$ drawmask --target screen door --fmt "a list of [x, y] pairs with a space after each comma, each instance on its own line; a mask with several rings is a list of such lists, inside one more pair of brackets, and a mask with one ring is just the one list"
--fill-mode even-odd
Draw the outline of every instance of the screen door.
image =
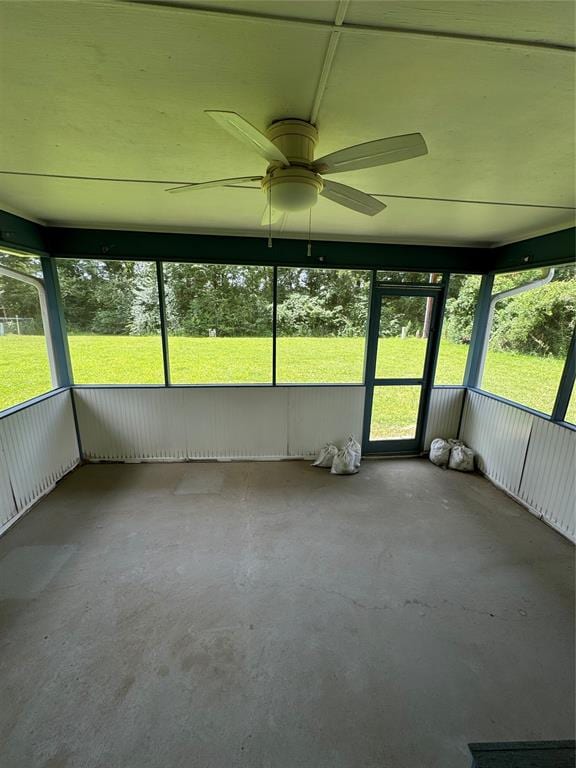
[[418, 453], [422, 450], [423, 434], [428, 407], [433, 365], [438, 346], [437, 332], [442, 301], [443, 285], [427, 285], [423, 286], [374, 287], [372, 298], [366, 367], [366, 393], [363, 450], [367, 453]]

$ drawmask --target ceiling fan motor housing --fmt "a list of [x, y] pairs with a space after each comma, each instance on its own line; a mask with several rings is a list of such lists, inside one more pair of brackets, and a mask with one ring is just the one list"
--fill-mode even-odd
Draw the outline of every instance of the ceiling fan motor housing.
[[288, 119], [275, 122], [267, 129], [266, 135], [291, 163], [287, 169], [280, 164], [271, 164], [262, 182], [262, 186], [273, 208], [282, 211], [295, 211], [308, 209], [315, 205], [319, 194], [323, 188], [323, 182], [320, 176], [311, 169], [314, 158], [314, 151], [318, 138], [317, 129], [309, 123], [296, 119]]
[[297, 119], [285, 119], [271, 123], [266, 132], [267, 136], [277, 148], [281, 151], [291, 164], [299, 164], [307, 166], [313, 162], [315, 146], [318, 140], [318, 131], [313, 125], [305, 121]]

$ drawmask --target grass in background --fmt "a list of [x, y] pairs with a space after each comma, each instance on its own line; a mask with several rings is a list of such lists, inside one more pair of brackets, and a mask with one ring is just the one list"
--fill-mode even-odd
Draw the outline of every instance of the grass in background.
[[[172, 337], [169, 344], [172, 379], [174, 383], [207, 383], [224, 384], [271, 383], [271, 338], [203, 338]], [[121, 384], [163, 384], [161, 340], [157, 337], [70, 336], [69, 341], [76, 383]], [[277, 383], [361, 383], [365, 348], [363, 338], [306, 338], [279, 338], [277, 346]], [[494, 393], [547, 413], [551, 412], [564, 360], [490, 351], [482, 387]], [[8, 336], [0, 337], [0, 410], [50, 390], [51, 386], [44, 338], [40, 336]], [[415, 419], [411, 400], [391, 391], [376, 398], [374, 431], [383, 436], [407, 436]], [[381, 340], [382, 351], [391, 363], [387, 370], [396, 370], [398, 376], [406, 375], [421, 357], [425, 341], [415, 338]], [[442, 339], [436, 379], [436, 384], [461, 384], [468, 347]], [[569, 412], [569, 421], [576, 422], [576, 400], [573, 396]]]
[[22, 402], [52, 389], [50, 372], [44, 336], [29, 336], [7, 335], [0, 337], [0, 410], [4, 409]]

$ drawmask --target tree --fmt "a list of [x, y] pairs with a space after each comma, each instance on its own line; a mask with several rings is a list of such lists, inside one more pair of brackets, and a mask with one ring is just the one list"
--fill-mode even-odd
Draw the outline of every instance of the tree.
[[[546, 285], [506, 299], [496, 304], [491, 337], [491, 349], [527, 354], [548, 355], [561, 357], [565, 356], [576, 319], [576, 279], [573, 267], [563, 267], [556, 270], [553, 281]], [[450, 290], [457, 293], [447, 300], [444, 326], [448, 338], [457, 343], [466, 343], [470, 340], [480, 280], [479, 276], [470, 275], [465, 277], [458, 287]], [[542, 270], [530, 270], [497, 276], [494, 291], [500, 292], [542, 277]]]
[[470, 342], [481, 277], [477, 275], [459, 275], [452, 277], [450, 282], [449, 297], [446, 302], [444, 322], [444, 330], [448, 339], [459, 344], [466, 344]]
[[160, 329], [159, 314], [157, 277], [155, 264], [139, 262], [135, 264], [134, 268], [131, 307], [131, 320], [129, 328], [131, 335], [146, 335], [158, 333]]
[[554, 281], [546, 285], [503, 301], [496, 313], [491, 340], [492, 347], [499, 350], [543, 356], [565, 357], [576, 320], [576, 279]]
[[59, 259], [58, 264], [58, 272], [68, 330], [72, 333], [88, 333], [118, 335], [129, 333], [131, 321], [131, 311], [133, 296], [135, 263], [124, 261], [106, 261], [83, 259]]
[[192, 264], [166, 264], [165, 277], [167, 300], [171, 308], [170, 329], [173, 333], [207, 337], [212, 330], [219, 336], [266, 336], [271, 334], [272, 320], [272, 269], [268, 267], [248, 266]]
[[331, 269], [282, 268], [278, 269], [278, 315], [281, 333], [290, 336], [306, 335], [363, 336], [366, 330], [367, 307], [370, 281], [370, 273], [363, 271]]
[[[269, 336], [272, 330], [273, 269], [265, 266], [185, 263], [164, 263], [165, 303], [169, 333], [199, 336]], [[58, 269], [68, 329], [72, 333], [125, 334], [156, 334], [160, 329], [155, 264], [110, 260], [58, 259]], [[366, 329], [370, 276], [369, 271], [302, 267], [278, 267], [278, 331], [285, 336], [364, 336]], [[549, 285], [497, 303], [492, 338], [492, 348], [525, 353], [564, 356], [576, 316], [576, 280], [573, 267], [561, 267]], [[459, 274], [451, 277], [444, 324], [446, 336], [457, 344], [470, 342], [481, 276]], [[398, 335], [404, 326], [410, 335], [422, 334], [424, 315], [422, 302], [408, 297], [396, 297], [382, 304], [380, 335]], [[0, 314], [39, 318], [39, 307], [33, 288], [0, 278]], [[497, 276], [494, 289], [500, 291], [541, 276], [541, 269]], [[38, 260], [3, 256], [3, 263], [10, 263], [17, 268], [39, 269]], [[379, 275], [397, 282], [405, 278], [405, 274], [385, 272]]]
[[293, 292], [278, 307], [277, 313], [278, 323], [278, 330], [282, 336], [332, 336], [345, 335], [340, 333], [345, 324], [341, 306], [330, 310], [319, 297]]
[[[10, 317], [30, 318], [32, 323], [24, 326], [27, 333], [41, 334], [43, 330], [41, 313], [37, 290], [32, 286], [16, 279], [0, 275], [0, 319]], [[32, 257], [24, 257], [0, 253], [0, 264], [14, 270], [38, 277], [42, 277], [42, 273], [39, 260]]]

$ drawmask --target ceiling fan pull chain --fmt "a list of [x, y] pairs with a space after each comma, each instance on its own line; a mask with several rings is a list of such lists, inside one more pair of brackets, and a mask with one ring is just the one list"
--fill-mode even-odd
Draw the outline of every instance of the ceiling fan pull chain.
[[310, 207], [309, 212], [308, 233], [307, 254], [307, 258], [311, 258], [312, 253], [311, 232], [311, 214], [312, 210]]
[[268, 237], [268, 248], [272, 248], [272, 217], [271, 194], [271, 185], [268, 192], [268, 211], [269, 215], [268, 230], [269, 228]]

